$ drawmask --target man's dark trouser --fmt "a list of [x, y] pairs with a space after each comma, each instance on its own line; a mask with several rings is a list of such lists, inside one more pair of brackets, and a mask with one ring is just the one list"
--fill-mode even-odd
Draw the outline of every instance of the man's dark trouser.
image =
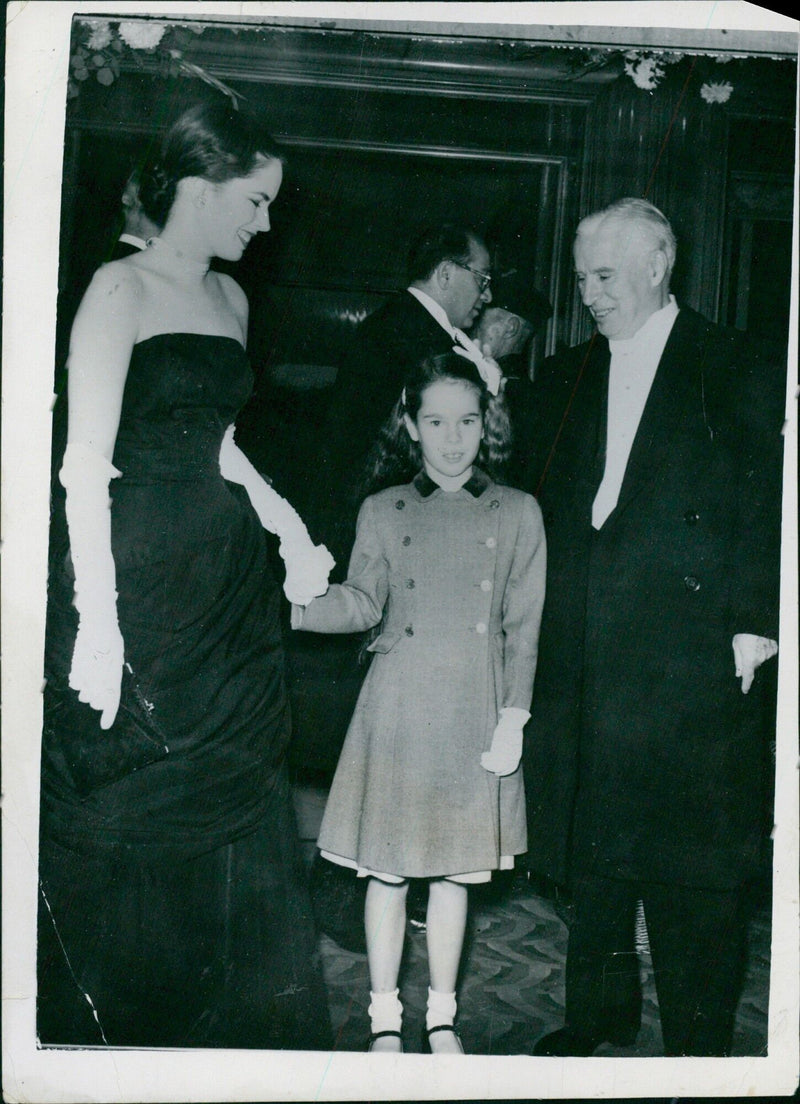
[[570, 931], [566, 971], [566, 1023], [574, 1029], [622, 1045], [633, 1043], [640, 1023], [641, 999], [638, 958], [635, 950], [634, 929], [637, 900], [643, 901], [666, 1055], [726, 1056], [730, 1053], [734, 1016], [743, 978], [746, 943], [745, 893], [740, 889], [719, 892], [688, 887], [579, 875], [572, 886], [575, 915]]

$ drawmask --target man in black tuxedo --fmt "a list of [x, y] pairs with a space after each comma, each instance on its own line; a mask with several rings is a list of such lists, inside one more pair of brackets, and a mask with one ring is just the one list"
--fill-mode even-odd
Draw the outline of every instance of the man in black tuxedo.
[[675, 301], [668, 288], [675, 257], [675, 237], [664, 215], [645, 200], [623, 199], [580, 222], [574, 250], [578, 287], [598, 329], [590, 342], [546, 362], [536, 386], [527, 487], [542, 505], [548, 538], [548, 579], [532, 714], [526, 737], [525, 768], [529, 815], [529, 861], [537, 873], [570, 884], [574, 906], [566, 968], [566, 1026], [537, 1041], [534, 1054], [589, 1055], [602, 1043], [631, 1044], [639, 1028], [640, 994], [633, 925], [640, 900], [647, 924], [666, 1055], [728, 1055], [744, 966], [746, 886], [763, 857], [764, 793], [768, 785], [775, 663], [757, 671], [777, 650], [783, 380], [746, 349], [742, 334], [716, 326]]
[[144, 212], [139, 196], [140, 169], [136, 167], [130, 174], [125, 184], [121, 199], [124, 220], [123, 229], [113, 247], [108, 261], [117, 260], [146, 248], [148, 239], [158, 234], [161, 228]]
[[[409, 370], [424, 357], [449, 352], [458, 341], [458, 335], [472, 326], [484, 305], [492, 301], [489, 251], [476, 232], [467, 226], [445, 223], [425, 229], [412, 245], [407, 262], [408, 285], [360, 323], [352, 349], [339, 368], [325, 430], [325, 452], [323, 476], [334, 498], [339, 499], [357, 483], [365, 458], [400, 394], [403, 381]], [[349, 545], [340, 543], [339, 552], [349, 552]]]

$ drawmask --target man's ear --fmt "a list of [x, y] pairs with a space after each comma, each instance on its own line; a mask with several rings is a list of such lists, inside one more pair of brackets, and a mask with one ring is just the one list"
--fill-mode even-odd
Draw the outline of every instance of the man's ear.
[[523, 324], [523, 320], [518, 316], [512, 313], [509, 313], [506, 320], [506, 334], [511, 337], [516, 337], [519, 333]]
[[448, 259], [443, 259], [436, 267], [433, 274], [435, 280], [439, 287], [446, 288], [448, 285], [452, 276], [453, 262]]
[[652, 251], [649, 260], [649, 270], [652, 286], [655, 287], [662, 283], [666, 277], [668, 272], [668, 264], [666, 255], [660, 248]]
[[419, 441], [419, 432], [414, 422], [406, 412], [403, 416], [405, 427], [412, 441], [417, 442]]

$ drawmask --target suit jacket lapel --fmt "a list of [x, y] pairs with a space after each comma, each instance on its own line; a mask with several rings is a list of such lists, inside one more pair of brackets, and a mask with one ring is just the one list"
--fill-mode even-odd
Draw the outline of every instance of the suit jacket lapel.
[[693, 322], [692, 313], [681, 309], [673, 326], [656, 373], [631, 450], [617, 505], [608, 520], [612, 519], [656, 473], [667, 459], [677, 429], [694, 389], [692, 379], [695, 365], [699, 359], [697, 345], [701, 335]]
[[575, 431], [581, 435], [583, 439], [570, 447], [579, 457], [579, 474], [588, 482], [593, 496], [602, 478], [605, 466], [607, 426], [608, 388], [610, 360], [608, 344], [605, 340], [596, 338], [588, 354], [583, 377], [576, 392], [571, 413], [574, 417], [574, 423], [569, 417], [567, 424], [574, 424]]
[[592, 500], [603, 474], [605, 458], [609, 356], [608, 343], [597, 335], [574, 368], [574, 378], [564, 381], [563, 387], [548, 414], [548, 427], [542, 442], [542, 454], [548, 467], [540, 484], [543, 499], [551, 510], [562, 513], [565, 508], [564, 494], [568, 491], [570, 499], [582, 522], [588, 523]]

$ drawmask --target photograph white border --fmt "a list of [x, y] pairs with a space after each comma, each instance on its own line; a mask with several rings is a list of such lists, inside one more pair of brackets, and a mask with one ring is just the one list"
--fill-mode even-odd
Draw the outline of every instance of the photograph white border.
[[[70, 3], [38, 1], [8, 4], [6, 38], [2, 455], [2, 625], [3, 1058], [4, 1100], [9, 1102], [94, 1101], [110, 1102], [483, 1099], [768, 1096], [792, 1094], [800, 1065], [798, 916], [797, 601], [797, 271], [798, 241], [796, 184], [784, 491], [773, 936], [768, 1056], [762, 1058], [682, 1059], [401, 1056], [306, 1052], [37, 1049], [35, 1038], [35, 971], [41, 682], [47, 571], [48, 499], [63, 145], [71, 18], [74, 13], [202, 19], [212, 17], [334, 21], [339, 28], [380, 22], [400, 31], [425, 23], [448, 34], [477, 33], [489, 27], [486, 3], [216, 3], [212, 2]], [[635, 4], [643, 42], [657, 45], [659, 27], [680, 38], [683, 32], [742, 32], [767, 46], [783, 31], [797, 38], [799, 23], [754, 4], [689, 2]], [[589, 28], [628, 27], [632, 3], [492, 3], [490, 26], [500, 34], [537, 23], [553, 35], [555, 28], [573, 26], [577, 35], [592, 37]]]

